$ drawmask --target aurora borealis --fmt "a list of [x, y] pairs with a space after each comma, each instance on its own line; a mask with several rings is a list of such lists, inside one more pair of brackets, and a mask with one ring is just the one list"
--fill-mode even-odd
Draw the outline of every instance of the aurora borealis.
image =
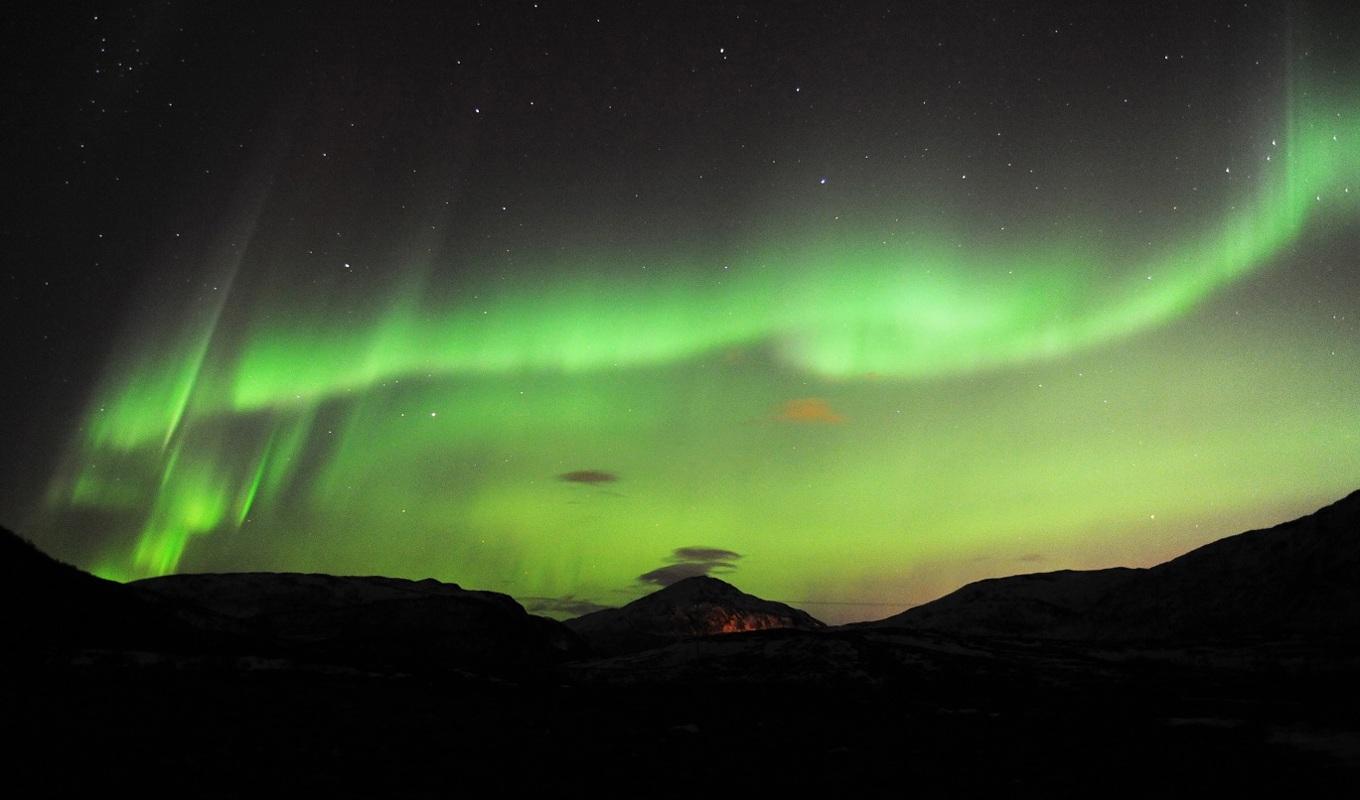
[[76, 29], [80, 43], [29, 67], [59, 76], [29, 89], [55, 104], [33, 120], [35, 207], [16, 217], [30, 236], [11, 258], [10, 295], [28, 350], [9, 355], [17, 402], [6, 430], [31, 427], [7, 453], [3, 520], [79, 566], [121, 580], [181, 571], [276, 570], [429, 577], [510, 593], [529, 605], [620, 604], [650, 588], [642, 580], [689, 552], [725, 552], [712, 566], [748, 592], [802, 606], [828, 622], [883, 616], [981, 577], [1039, 570], [1151, 564], [1223, 535], [1285, 520], [1360, 486], [1360, 250], [1360, 66], [1332, 11], [1304, 5], [1156, 11], [1053, 4], [1037, 8], [679, 5], [652, 14], [576, 4], [456, 5], [427, 17], [345, 8], [318, 18], [291, 12], [126, 7], [30, 24], [36, 32]]

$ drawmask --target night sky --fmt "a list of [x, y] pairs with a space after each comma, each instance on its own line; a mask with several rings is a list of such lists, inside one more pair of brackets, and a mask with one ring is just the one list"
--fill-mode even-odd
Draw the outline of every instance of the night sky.
[[1294, 518], [1360, 487], [1360, 17], [1328, 6], [1261, 3], [531, 3], [367, 4], [288, 9], [237, 3], [62, 6], [6, 20], [3, 406], [0, 520], [69, 562], [119, 581], [174, 572], [262, 570], [428, 577], [509, 593], [532, 609], [561, 614], [624, 602], [677, 578], [706, 572], [834, 622], [887, 616], [977, 578], [1054, 569], [1150, 565], [1221, 536]]

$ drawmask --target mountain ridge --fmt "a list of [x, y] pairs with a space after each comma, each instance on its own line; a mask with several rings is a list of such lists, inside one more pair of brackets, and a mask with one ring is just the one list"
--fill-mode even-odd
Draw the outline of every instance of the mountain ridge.
[[600, 610], [565, 621], [568, 627], [589, 641], [596, 650], [606, 653], [634, 652], [664, 645], [687, 638], [775, 629], [820, 630], [826, 625], [805, 612], [787, 605], [748, 594], [721, 580], [708, 576], [694, 576], [679, 581], [618, 608]]
[[1025, 636], [1060, 639], [1134, 639], [1331, 634], [1360, 630], [1360, 520], [1360, 491], [1356, 491], [1308, 515], [1267, 528], [1252, 530], [1217, 539], [1153, 567], [1036, 573], [988, 579], [971, 583], [945, 596], [866, 625], [914, 628], [966, 634]]

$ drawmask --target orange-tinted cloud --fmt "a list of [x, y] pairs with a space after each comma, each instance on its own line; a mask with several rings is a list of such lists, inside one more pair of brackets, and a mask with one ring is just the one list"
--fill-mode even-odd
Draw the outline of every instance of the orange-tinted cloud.
[[833, 409], [825, 399], [813, 397], [795, 399], [787, 401], [776, 416], [776, 419], [793, 422], [806, 423], [839, 424], [844, 421], [844, 417]]

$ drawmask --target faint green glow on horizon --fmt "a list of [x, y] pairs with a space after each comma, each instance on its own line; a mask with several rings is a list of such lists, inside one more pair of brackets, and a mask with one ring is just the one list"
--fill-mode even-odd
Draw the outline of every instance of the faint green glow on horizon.
[[[430, 537], [463, 526], [449, 550], [428, 557], [437, 568], [533, 588], [535, 594], [622, 582], [659, 556], [638, 527], [651, 524], [671, 540], [730, 533], [757, 547], [753, 525], [786, 532], [775, 549], [791, 562], [822, 561], [853, 572], [850, 556], [828, 555], [818, 533], [838, 524], [861, 532], [860, 545], [902, 558], [959, 549], [950, 536], [1022, 535], [1020, 509], [1003, 509], [1006, 521], [937, 506], [921, 455], [890, 450], [853, 424], [861, 418], [892, 419], [888, 388], [916, 397], [915, 415], [945, 417], [948, 405], [912, 393], [926, 380], [984, 381], [995, 368], [1053, 361], [1175, 321], [1234, 281], [1266, 265], [1320, 218], [1353, 218], [1360, 193], [1360, 127], [1345, 105], [1314, 109], [1300, 102], [1248, 200], [1226, 210], [1220, 222], [1146, 256], [1040, 241], [1002, 251], [963, 250], [920, 236], [910, 245], [850, 236], [771, 247], [715, 277], [681, 265], [664, 274], [626, 280], [586, 264], [543, 286], [507, 284], [449, 304], [430, 304], [419, 286], [405, 285], [368, 321], [340, 320], [300, 302], [296, 314], [255, 319], [226, 293], [186, 331], [132, 353], [98, 391], [73, 452], [46, 496], [51, 509], [145, 510], [135, 545], [100, 561], [99, 573], [126, 578], [175, 572], [194, 538], [263, 524], [284, 531], [308, 513], [334, 535], [324, 544], [278, 541], [279, 551], [325, 555], [335, 564], [370, 563], [394, 514], [417, 516]], [[789, 426], [762, 419], [773, 402], [809, 394], [808, 383], [852, 406], [845, 424]], [[619, 496], [552, 482], [552, 475], [581, 466], [620, 469]], [[710, 458], [747, 477], [736, 487], [712, 487], [702, 502], [691, 494], [692, 470]], [[688, 429], [732, 440], [746, 451], [719, 457], [670, 433]], [[909, 475], [927, 481], [903, 498], [883, 498], [884, 475]], [[881, 519], [903, 514], [933, 534], [904, 541]], [[627, 445], [665, 442], [673, 464], [648, 464]], [[808, 495], [858, 499], [835, 513], [807, 510]], [[831, 475], [809, 452], [856, 452]], [[1082, 508], [1065, 520], [1046, 512], [1044, 523], [1067, 531], [1083, 525]], [[1005, 442], [1010, 433], [983, 422], [972, 435]], [[539, 574], [514, 574], [531, 548]], [[226, 336], [219, 329], [227, 317], [249, 321]], [[559, 504], [598, 506], [578, 519]], [[600, 547], [568, 538], [595, 529]], [[1073, 482], [1093, 465], [1062, 467]], [[760, 496], [760, 515], [744, 508], [747, 496]], [[1178, 497], [1175, 481], [1156, 480], [1158, 488]], [[534, 528], [558, 533], [530, 543]], [[818, 477], [801, 486], [800, 468]], [[773, 466], [757, 453], [778, 453]]]

